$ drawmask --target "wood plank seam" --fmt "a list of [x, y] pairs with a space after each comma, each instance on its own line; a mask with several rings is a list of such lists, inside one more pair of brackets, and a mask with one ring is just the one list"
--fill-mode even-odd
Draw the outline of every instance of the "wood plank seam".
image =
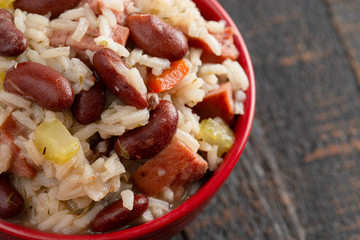
[[345, 36], [343, 30], [342, 30], [345, 26], [340, 23], [336, 17], [335, 13], [333, 11], [331, 3], [338, 3], [341, 1], [328, 0], [324, 0], [324, 2], [327, 7], [329, 18], [336, 32], [339, 41], [343, 47], [345, 53], [352, 70], [357, 80], [357, 86], [360, 87], [360, 63], [356, 60], [355, 56], [356, 56], [355, 52], [356, 52], [351, 46], [349, 42], [347, 41]]

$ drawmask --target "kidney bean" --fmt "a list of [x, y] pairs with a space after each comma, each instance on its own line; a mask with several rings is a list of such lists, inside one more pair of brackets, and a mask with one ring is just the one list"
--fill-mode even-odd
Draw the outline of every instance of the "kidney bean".
[[69, 9], [71, 9], [78, 5], [81, 0], [16, 0], [14, 3], [14, 8], [18, 8], [24, 11], [26, 11], [30, 13], [34, 13], [38, 14], [43, 15], [50, 13], [52, 18], [59, 16], [62, 13]]
[[104, 209], [97, 214], [90, 224], [91, 231], [96, 232], [105, 232], [113, 230], [125, 226], [140, 217], [146, 210], [148, 206], [148, 199], [146, 196], [139, 194], [135, 194], [134, 198], [134, 202], [133, 209], [129, 210], [123, 206], [123, 200], [121, 199], [118, 200], [105, 207]]
[[7, 20], [13, 21], [14, 19], [13, 15], [8, 11], [4, 9], [1, 9], [0, 7], [0, 18], [9, 19]]
[[143, 108], [147, 107], [147, 100], [146, 95], [142, 95], [137, 89], [130, 84], [125, 75], [130, 68], [121, 58], [121, 57], [111, 50], [109, 49], [99, 49], [94, 55], [93, 60], [93, 64], [96, 71], [97, 75], [105, 84], [108, 89], [116, 96], [126, 104], [139, 108]]
[[1, 174], [0, 177], [0, 218], [2, 218], [7, 219], [12, 218], [20, 214], [24, 207], [24, 200], [20, 193], [12, 186], [9, 184], [5, 174]]
[[114, 145], [115, 150], [120, 157], [127, 159], [141, 159], [152, 158], [168, 145], [175, 134], [178, 122], [178, 113], [176, 107], [170, 102], [162, 99], [151, 114], [147, 125], [130, 130], [116, 139]]
[[79, 123], [84, 124], [88, 124], [93, 122], [97, 120], [100, 116], [104, 108], [105, 104], [105, 92], [100, 82], [98, 82], [87, 91], [81, 92], [75, 96], [75, 99], [71, 108], [72, 113], [74, 117]]
[[8, 18], [8, 14], [3, 12], [2, 11], [0, 18], [0, 55], [8, 57], [16, 56], [22, 53], [27, 49], [28, 45], [28, 41], [24, 34], [16, 28], [14, 24], [11, 19], [12, 18]]
[[74, 100], [74, 95], [71, 84], [68, 79], [55, 70], [47, 66], [38, 63], [30, 62], [22, 62], [24, 63], [19, 63], [8, 70], [5, 76], [4, 83], [4, 87], [5, 91], [16, 94], [33, 101], [42, 107], [54, 111], [62, 111], [71, 107]]
[[176, 61], [182, 59], [186, 54], [188, 50], [188, 46], [187, 39], [182, 32], [176, 29], [170, 25], [162, 21], [161, 19], [154, 15], [139, 13], [135, 13], [130, 15], [126, 18], [126, 25], [130, 30], [130, 34], [131, 38], [136, 45], [142, 49], [147, 53], [153, 56], [162, 58], [166, 58], [171, 61]]

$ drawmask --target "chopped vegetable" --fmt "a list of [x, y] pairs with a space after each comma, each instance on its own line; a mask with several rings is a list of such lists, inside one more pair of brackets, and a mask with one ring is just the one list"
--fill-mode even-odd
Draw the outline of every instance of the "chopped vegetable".
[[211, 91], [207, 93], [203, 100], [194, 107], [195, 112], [199, 115], [201, 119], [213, 118], [220, 117], [226, 122], [230, 124], [232, 123], [234, 116], [234, 103], [231, 84], [230, 82], [220, 84], [219, 88]]
[[13, 7], [13, 2], [16, 0], [0, 0], [0, 8], [7, 9], [12, 9]]
[[4, 72], [0, 72], [0, 90], [3, 90], [3, 86], [5, 75], [5, 73]]
[[148, 75], [147, 86], [151, 91], [156, 93], [165, 91], [166, 90], [170, 89], [176, 85], [184, 76], [186, 76], [189, 71], [189, 68], [186, 63], [184, 59], [181, 59], [181, 60], [173, 62], [170, 64], [170, 68], [166, 70], [164, 70], [162, 74], [158, 76], [152, 74]]
[[74, 156], [78, 151], [80, 146], [79, 142], [75, 139], [57, 117], [54, 121], [48, 122], [45, 121], [39, 125], [35, 131], [36, 138], [35, 143], [39, 151], [44, 154], [45, 157], [51, 161], [57, 164], [62, 164], [66, 162]]
[[235, 137], [233, 132], [220, 118], [218, 122], [216, 120], [209, 118], [211, 119], [206, 119], [201, 121], [200, 126], [200, 134], [202, 138], [205, 142], [207, 142], [212, 145], [217, 145], [218, 147], [218, 153], [217, 151], [218, 156], [220, 156], [224, 153], [230, 150], [235, 141]]

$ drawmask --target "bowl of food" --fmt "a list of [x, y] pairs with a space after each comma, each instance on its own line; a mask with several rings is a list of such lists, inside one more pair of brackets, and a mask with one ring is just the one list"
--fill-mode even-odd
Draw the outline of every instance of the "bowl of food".
[[178, 233], [199, 214], [224, 183], [239, 159], [249, 136], [255, 109], [255, 80], [251, 61], [245, 43], [233, 21], [216, 0], [82, 0], [17, 0], [0, 2], [0, 50], [0, 236], [6, 239], [166, 239]]

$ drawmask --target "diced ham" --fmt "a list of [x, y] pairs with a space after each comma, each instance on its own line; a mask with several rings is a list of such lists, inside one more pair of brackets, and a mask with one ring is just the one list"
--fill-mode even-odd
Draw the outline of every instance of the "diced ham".
[[67, 45], [66, 44], [67, 39], [71, 36], [70, 34], [71, 32], [63, 30], [58, 30], [53, 33], [50, 38], [50, 45], [55, 46]]
[[190, 47], [200, 48], [204, 50], [201, 56], [201, 59], [203, 63], [221, 63], [227, 59], [235, 60], [239, 57], [239, 52], [234, 44], [233, 35], [233, 31], [232, 27], [227, 26], [229, 27], [225, 27], [225, 29], [223, 33], [211, 33], [219, 42], [221, 45], [221, 54], [220, 56], [216, 56], [206, 42], [199, 38], [196, 38], [190, 37], [188, 42]]
[[[70, 46], [74, 51], [78, 52], [82, 50], [87, 50], [96, 51], [104, 47], [95, 43], [94, 39], [100, 35], [99, 29], [89, 29], [83, 37], [80, 42], [74, 41], [71, 37], [74, 31], [69, 31], [63, 30], [55, 31], [50, 38], [50, 45], [55, 47], [60, 46]], [[111, 29], [112, 34], [110, 37], [116, 42], [124, 46], [125, 46], [130, 33], [128, 28], [124, 26], [125, 14], [112, 10], [117, 20], [117, 24]], [[101, 14], [101, 10], [104, 6], [104, 2], [101, 0], [85, 0], [81, 2], [80, 6], [84, 6], [87, 2], [97, 16]]]
[[12, 154], [11, 158], [11, 163], [10, 167], [8, 171], [16, 174], [21, 177], [34, 178], [36, 174], [36, 171], [34, 167], [30, 165], [21, 153], [19, 147], [15, 145], [14, 140], [19, 136], [23, 136], [28, 134], [27, 129], [16, 121], [10, 114], [1, 126], [0, 131], [0, 144], [4, 144], [8, 145], [10, 149]]
[[150, 196], [159, 197], [167, 187], [176, 192], [179, 188], [183, 188], [187, 184], [199, 179], [206, 173], [208, 165], [206, 161], [198, 154], [193, 152], [184, 144], [178, 141], [174, 141], [157, 155], [153, 158], [149, 160], [143, 165], [136, 170], [132, 177], [133, 182], [139, 191]]
[[[65, 45], [77, 50], [87, 50], [96, 51], [104, 47], [95, 43], [94, 39], [100, 35], [99, 29], [91, 29], [84, 35], [80, 42], [74, 41], [76, 40], [71, 39], [73, 32], [67, 31], [55, 31], [50, 38], [50, 45], [55, 46], [61, 46]], [[116, 42], [124, 46], [126, 43], [129, 36], [129, 28], [119, 25], [117, 25], [112, 28], [112, 34], [111, 38]]]
[[220, 117], [227, 123], [231, 123], [234, 118], [234, 103], [231, 84], [230, 82], [226, 82], [220, 84], [219, 88], [211, 91], [207, 93], [203, 100], [197, 104], [194, 108], [195, 112], [199, 115], [201, 119]]
[[[89, 30], [83, 37], [79, 43], [71, 38], [73, 32], [69, 32], [66, 39], [65, 45], [68, 46], [83, 50], [89, 49], [91, 51], [96, 51], [102, 48], [102, 46], [97, 45], [94, 40], [95, 38], [99, 36], [99, 30], [97, 29], [91, 29], [93, 30]], [[50, 42], [52, 46], [52, 42], [50, 38]]]
[[115, 42], [117, 42], [122, 45], [125, 46], [130, 32], [128, 28], [120, 25], [115, 25], [112, 30], [112, 37]]

